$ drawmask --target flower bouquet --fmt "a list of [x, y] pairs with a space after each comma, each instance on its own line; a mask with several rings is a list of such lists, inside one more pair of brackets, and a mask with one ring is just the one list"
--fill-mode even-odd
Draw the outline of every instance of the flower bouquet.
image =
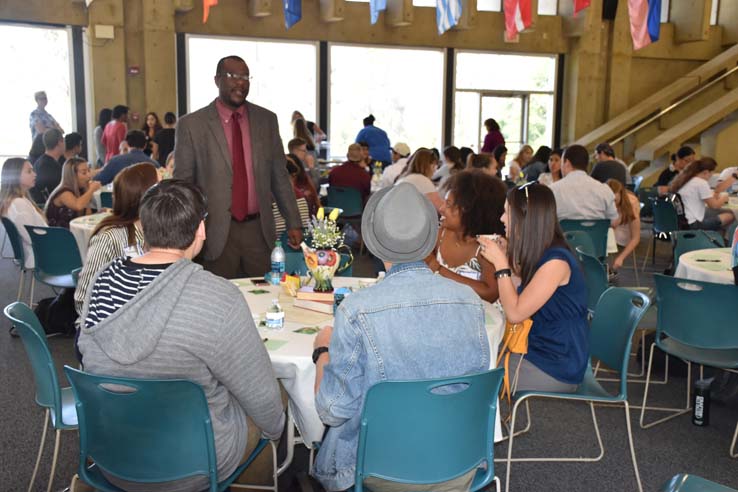
[[[353, 256], [349, 247], [344, 244], [344, 236], [336, 221], [341, 209], [333, 209], [326, 218], [324, 208], [320, 208], [312, 219], [306, 235], [312, 247], [308, 246], [305, 242], [301, 244], [307, 267], [315, 281], [313, 291], [318, 292], [333, 292], [332, 280], [336, 272], [346, 270], [353, 263]], [[341, 261], [340, 249], [345, 249], [350, 257], [349, 261], [339, 269]]]

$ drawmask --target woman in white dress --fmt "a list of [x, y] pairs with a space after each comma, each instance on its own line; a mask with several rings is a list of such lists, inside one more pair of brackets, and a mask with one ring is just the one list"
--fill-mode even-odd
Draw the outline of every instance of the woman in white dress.
[[42, 212], [33, 202], [27, 192], [35, 185], [36, 175], [30, 162], [22, 158], [10, 158], [5, 161], [0, 178], [0, 215], [9, 219], [13, 222], [17, 229], [22, 241], [25, 259], [25, 267], [32, 270], [35, 264], [31, 241], [25, 226], [41, 226], [46, 227], [47, 223]]
[[504, 209], [505, 198], [507, 190], [503, 182], [481, 170], [468, 170], [453, 175], [448, 181], [448, 191], [444, 205], [441, 210], [442, 216], [437, 245], [435, 251], [424, 260], [434, 272], [469, 286], [483, 299], [492, 303], [498, 300], [497, 283], [494, 276], [495, 267], [480, 255], [476, 235], [489, 234], [504, 235], [504, 227], [500, 219]]

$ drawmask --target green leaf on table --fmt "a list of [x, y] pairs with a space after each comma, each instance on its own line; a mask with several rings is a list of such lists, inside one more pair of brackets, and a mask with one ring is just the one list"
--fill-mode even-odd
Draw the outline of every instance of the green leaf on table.
[[269, 290], [261, 289], [254, 289], [247, 292], [257, 295], [261, 294], [265, 294], [269, 293]]
[[282, 347], [283, 346], [288, 343], [287, 341], [283, 340], [279, 340], [267, 339], [264, 343], [267, 350], [270, 351], [275, 351]]
[[295, 334], [296, 333], [311, 335], [317, 334], [320, 330], [321, 329], [317, 326], [307, 326], [294, 330]]

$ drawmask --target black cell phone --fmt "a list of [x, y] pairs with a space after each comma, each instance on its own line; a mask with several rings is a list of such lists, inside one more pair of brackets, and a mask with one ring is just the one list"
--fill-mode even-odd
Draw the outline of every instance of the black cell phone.
[[266, 286], [270, 284], [265, 280], [256, 278], [258, 279], [251, 279], [252, 283], [256, 286]]

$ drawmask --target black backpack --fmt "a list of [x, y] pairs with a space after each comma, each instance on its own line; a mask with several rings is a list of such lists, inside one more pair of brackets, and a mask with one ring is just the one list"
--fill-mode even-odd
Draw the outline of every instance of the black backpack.
[[47, 335], [57, 335], [71, 336], [76, 332], [75, 323], [77, 316], [74, 303], [74, 289], [63, 289], [56, 297], [44, 298], [39, 301], [34, 311]]

